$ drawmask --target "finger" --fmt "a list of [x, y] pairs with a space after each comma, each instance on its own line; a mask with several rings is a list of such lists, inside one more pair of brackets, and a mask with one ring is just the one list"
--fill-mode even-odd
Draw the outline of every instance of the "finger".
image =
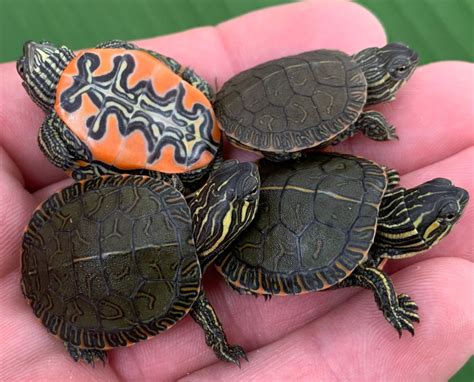
[[24, 228], [30, 218], [32, 211], [37, 206], [37, 200], [28, 192], [24, 189], [23, 180], [18, 169], [4, 150], [0, 148], [0, 213], [2, 217], [2, 228], [0, 232], [0, 288], [1, 292], [0, 297], [0, 341], [1, 345], [0, 350], [0, 380], [36, 380], [57, 379], [57, 375], [67, 375], [73, 380], [91, 379], [95, 376], [109, 379], [114, 377], [110, 370], [96, 372], [87, 365], [76, 366], [65, 350], [62, 343], [48, 334], [45, 328], [35, 317], [21, 293], [20, 286], [20, 249]]
[[397, 98], [393, 102], [382, 104], [376, 109], [382, 112], [391, 124], [395, 125], [399, 137], [399, 141], [385, 142], [374, 142], [360, 134], [332, 148], [332, 150], [346, 152], [363, 156], [396, 169], [403, 174], [437, 162], [473, 145], [474, 141], [474, 130], [471, 123], [474, 119], [473, 96], [473, 82], [467, 79], [474, 78], [474, 65], [461, 62], [442, 62], [421, 67], [417, 69], [412, 77], [399, 92]]
[[[382, 27], [375, 17], [362, 7], [352, 3], [319, 1], [306, 3], [297, 3], [271, 8], [246, 15], [222, 24], [216, 28], [199, 28], [169, 36], [139, 41], [139, 45], [173, 57], [185, 64], [193, 67], [213, 85], [216, 80], [220, 83], [245, 67], [292, 52], [328, 47], [342, 49], [352, 53], [364, 47], [384, 44], [385, 38]], [[33, 103], [22, 88], [20, 79], [16, 72], [14, 63], [0, 65], [0, 76], [4, 82], [0, 90], [0, 102], [2, 106], [0, 117], [0, 145], [6, 148], [24, 176], [29, 189], [36, 190], [64, 177], [63, 173], [49, 164], [40, 151], [36, 142], [37, 131], [45, 115]]]
[[6, 152], [0, 146], [0, 216], [2, 216], [2, 222], [0, 232], [0, 242], [2, 245], [0, 248], [0, 279], [14, 270], [18, 271], [20, 263], [19, 258], [21, 238], [25, 227], [31, 215], [32, 211], [36, 206], [34, 198], [24, 189], [23, 180], [18, 169]]
[[414, 298], [420, 309], [421, 323], [416, 325], [414, 338], [405, 334], [400, 340], [394, 329], [384, 320], [381, 312], [376, 309], [372, 293], [368, 291], [358, 294], [326, 315], [277, 341], [249, 354], [250, 362], [244, 364], [241, 370], [219, 363], [187, 376], [187, 380], [227, 380], [301, 380], [431, 380], [434, 375], [440, 380], [446, 380], [456, 372], [474, 351], [472, 340], [469, 334], [474, 330], [472, 313], [473, 305], [471, 283], [473, 264], [464, 260], [452, 258], [430, 260], [401, 271], [394, 276], [396, 288]]
[[20, 276], [18, 272], [12, 272], [0, 279], [0, 309], [2, 313], [0, 317], [0, 341], [2, 345], [0, 349], [0, 381], [61, 380], [67, 378], [73, 381], [95, 380], [102, 381], [113, 381], [117, 379], [111, 368], [104, 368], [100, 363], [93, 368], [85, 363], [75, 363], [67, 352], [62, 342], [47, 333], [46, 329], [34, 315], [20, 291]]

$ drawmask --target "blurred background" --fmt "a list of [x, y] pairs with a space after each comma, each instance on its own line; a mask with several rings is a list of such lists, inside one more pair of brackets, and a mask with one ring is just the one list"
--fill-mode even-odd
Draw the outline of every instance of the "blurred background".
[[[151, 37], [181, 31], [193, 27], [216, 24], [230, 18], [261, 8], [291, 2], [291, 0], [0, 0], [0, 63], [18, 59], [24, 41], [44, 39], [76, 49], [94, 46], [100, 42], [111, 39], [131, 40]], [[423, 64], [441, 60], [457, 60], [474, 61], [474, 0], [359, 0], [358, 2], [373, 12], [381, 21], [385, 27], [389, 41], [403, 41], [416, 48], [420, 55]], [[452, 378], [452, 382], [474, 382], [474, 357]]]

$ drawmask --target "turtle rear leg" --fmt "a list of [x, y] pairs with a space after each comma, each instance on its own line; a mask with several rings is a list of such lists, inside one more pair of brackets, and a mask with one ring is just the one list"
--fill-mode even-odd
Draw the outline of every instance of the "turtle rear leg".
[[407, 330], [414, 336], [414, 331], [413, 322], [419, 322], [418, 307], [414, 301], [410, 297], [405, 294], [396, 295], [392, 282], [386, 273], [376, 268], [360, 266], [347, 278], [337, 285], [341, 287], [357, 286], [372, 290], [374, 293], [376, 302], [379, 308], [383, 313], [387, 321], [396, 329], [400, 337], [403, 330]]
[[109, 48], [113, 48], [134, 49], [140, 49], [135, 45], [133, 44], [123, 40], [113, 39], [115, 40], [112, 40], [106, 41], [97, 45], [96, 48], [100, 49]]
[[382, 114], [376, 111], [368, 111], [366, 112], [362, 112], [358, 119], [351, 126], [338, 136], [336, 138], [332, 143], [336, 144], [346, 139], [355, 135], [359, 130], [370, 139], [378, 141], [385, 141], [398, 139], [395, 128], [391, 125], [390, 125]]
[[227, 341], [225, 333], [214, 309], [203, 292], [202, 291], [194, 304], [191, 313], [192, 318], [201, 326], [204, 331], [206, 344], [211, 347], [218, 358], [225, 361], [233, 363], [240, 367], [240, 358], [247, 359], [245, 352], [239, 345], [230, 345]]
[[178, 62], [171, 58], [156, 52], [138, 47], [134, 44], [121, 40], [110, 40], [97, 45], [96, 48], [120, 48], [132, 50], [141, 50], [150, 54], [165, 64], [174, 72], [180, 76], [186, 81], [198, 89], [212, 102], [215, 100], [215, 93], [209, 83], [199, 76], [191, 69], [188, 67], [183, 66]]
[[94, 362], [100, 360], [105, 366], [105, 360], [106, 362], [107, 355], [106, 351], [95, 349], [86, 349], [80, 348], [70, 343], [65, 342], [65, 346], [71, 356], [74, 360], [76, 362], [83, 360], [89, 364], [94, 365]]

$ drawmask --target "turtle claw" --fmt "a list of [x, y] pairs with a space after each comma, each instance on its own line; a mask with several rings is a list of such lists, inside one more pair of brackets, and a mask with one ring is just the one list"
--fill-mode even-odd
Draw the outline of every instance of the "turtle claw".
[[241, 369], [241, 364], [240, 359], [245, 359], [248, 363], [248, 358], [243, 348], [238, 345], [230, 345], [224, 342], [213, 348], [218, 358], [225, 361], [233, 363]]
[[418, 311], [418, 307], [414, 301], [406, 294], [401, 294], [397, 296], [398, 303], [396, 307], [391, 307], [383, 311], [386, 318], [397, 331], [401, 339], [403, 329], [406, 330], [414, 337], [414, 329], [413, 322], [420, 322], [419, 316], [417, 312]]
[[395, 127], [392, 125], [387, 128], [387, 136], [385, 140], [399, 140], [399, 138], [397, 134], [396, 133]]
[[91, 365], [95, 368], [95, 361], [102, 361], [104, 367], [106, 362], [107, 357], [107, 353], [105, 351], [97, 349], [83, 349], [73, 345], [70, 343], [65, 343], [65, 346], [71, 356], [76, 363], [82, 360]]

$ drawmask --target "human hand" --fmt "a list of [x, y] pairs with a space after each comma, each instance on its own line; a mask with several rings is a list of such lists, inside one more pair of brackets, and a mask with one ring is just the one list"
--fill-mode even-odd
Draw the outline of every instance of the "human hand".
[[[61, 342], [51, 336], [34, 316], [20, 290], [19, 254], [23, 230], [36, 206], [51, 194], [71, 182], [61, 171], [53, 167], [40, 152], [35, 138], [44, 115], [23, 91], [14, 63], [0, 65], [0, 77], [3, 83], [0, 92], [0, 214], [2, 221], [0, 256], [0, 380], [53, 380], [69, 378], [73, 380], [172, 380], [180, 378], [212, 380], [445, 380], [457, 371], [473, 351], [472, 244], [473, 208], [471, 203], [450, 235], [429, 252], [410, 259], [390, 262], [386, 269], [391, 273], [398, 293], [408, 293], [420, 307], [421, 324], [415, 325], [415, 338], [406, 334], [400, 339], [377, 308], [371, 292], [353, 288], [291, 297], [275, 297], [269, 302], [233, 292], [213, 270], [205, 279], [204, 285], [227, 333], [229, 342], [243, 346], [247, 350], [250, 363], [243, 362], [242, 369], [216, 360], [212, 351], [205, 345], [202, 331], [190, 318], [186, 318], [169, 331], [135, 346], [111, 351], [107, 367], [74, 364]], [[201, 28], [173, 35], [137, 42], [139, 46], [168, 55], [193, 68], [211, 83], [222, 84], [226, 79], [240, 71], [270, 59], [319, 48], [331, 48], [353, 53], [370, 46], [383, 46], [387, 42], [382, 28], [374, 17], [358, 5], [344, 2], [315, 1], [266, 9], [225, 23], [216, 28]], [[376, 143], [362, 136], [350, 139], [331, 149], [364, 156], [399, 170], [402, 175], [402, 185], [410, 187], [435, 177], [445, 177], [474, 194], [472, 165], [474, 140], [472, 100], [472, 64], [446, 62], [420, 67], [394, 100], [377, 108], [396, 126], [400, 141]], [[255, 155], [227, 146], [226, 155], [247, 160], [256, 159]]]

